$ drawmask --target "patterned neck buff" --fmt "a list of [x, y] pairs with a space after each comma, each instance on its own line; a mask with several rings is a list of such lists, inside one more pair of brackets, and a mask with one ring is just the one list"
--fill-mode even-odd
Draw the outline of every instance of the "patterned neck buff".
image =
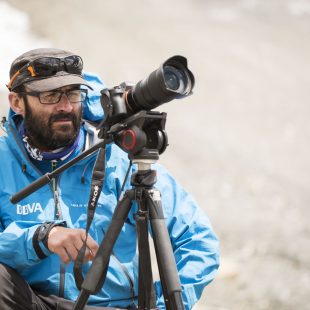
[[48, 152], [42, 151], [37, 148], [31, 144], [29, 137], [26, 135], [26, 131], [24, 127], [24, 123], [22, 122], [19, 128], [19, 131], [22, 137], [22, 140], [26, 149], [27, 150], [29, 155], [34, 159], [39, 161], [48, 160], [53, 160], [62, 161], [68, 158], [74, 151], [78, 146], [81, 141], [79, 140], [83, 138], [80, 132], [73, 144], [67, 147], [62, 147], [58, 149]]

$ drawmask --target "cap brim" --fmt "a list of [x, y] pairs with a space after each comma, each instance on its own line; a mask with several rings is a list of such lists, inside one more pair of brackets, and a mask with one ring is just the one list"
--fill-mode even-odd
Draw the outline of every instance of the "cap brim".
[[92, 90], [94, 89], [82, 78], [82, 76], [71, 74], [66, 74], [64, 75], [57, 75], [50, 77], [34, 81], [31, 81], [24, 83], [31, 91], [43, 92], [52, 90], [67, 86], [74, 85], [84, 85]]

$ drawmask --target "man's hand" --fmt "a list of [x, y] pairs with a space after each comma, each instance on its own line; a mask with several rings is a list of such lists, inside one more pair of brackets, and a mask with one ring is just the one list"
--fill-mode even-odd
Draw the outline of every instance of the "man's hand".
[[[85, 230], [81, 229], [66, 228], [59, 226], [54, 226], [49, 233], [47, 242], [49, 250], [59, 255], [62, 261], [67, 264], [72, 260], [75, 261], [76, 257], [77, 259], [78, 252], [81, 248], [86, 237]], [[98, 249], [98, 244], [88, 234], [86, 245], [86, 249], [85, 253], [84, 262], [91, 260], [95, 257]]]

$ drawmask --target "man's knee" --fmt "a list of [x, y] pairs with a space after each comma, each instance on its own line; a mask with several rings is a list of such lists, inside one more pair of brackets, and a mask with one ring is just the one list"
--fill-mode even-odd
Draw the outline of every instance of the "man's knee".
[[0, 287], [3, 288], [4, 288], [11, 283], [12, 283], [13, 279], [16, 274], [16, 276], [18, 275], [16, 271], [8, 266], [3, 264], [0, 264]]
[[16, 270], [4, 264], [0, 264], [0, 288], [1, 286], [0, 295], [0, 301], [1, 309], [31, 309], [32, 302], [30, 290], [29, 286], [23, 278], [18, 274]]
[[0, 264], [0, 288], [1, 286], [0, 295], [0, 302], [2, 306], [4, 305], [8, 306], [11, 302], [14, 295], [15, 287], [13, 278], [14, 279], [16, 271], [15, 271], [11, 268], [3, 264]]

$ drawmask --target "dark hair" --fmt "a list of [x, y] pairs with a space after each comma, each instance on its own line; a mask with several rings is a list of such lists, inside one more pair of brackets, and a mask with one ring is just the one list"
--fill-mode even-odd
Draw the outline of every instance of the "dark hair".
[[18, 93], [21, 93], [25, 91], [25, 88], [23, 84], [19, 86], [14, 89], [14, 92], [19, 94], [21, 96], [23, 95]]

